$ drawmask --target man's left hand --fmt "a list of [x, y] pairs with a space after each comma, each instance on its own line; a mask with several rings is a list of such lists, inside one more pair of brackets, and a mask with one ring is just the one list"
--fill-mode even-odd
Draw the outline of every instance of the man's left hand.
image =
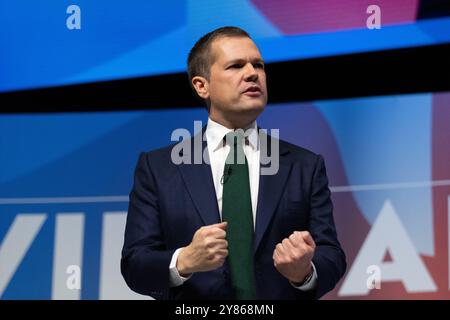
[[295, 231], [295, 232], [276, 245], [273, 255], [274, 265], [277, 270], [285, 277], [295, 284], [302, 284], [310, 273], [312, 272], [312, 268], [311, 261], [313, 257], [316, 245], [313, 239], [308, 231]]

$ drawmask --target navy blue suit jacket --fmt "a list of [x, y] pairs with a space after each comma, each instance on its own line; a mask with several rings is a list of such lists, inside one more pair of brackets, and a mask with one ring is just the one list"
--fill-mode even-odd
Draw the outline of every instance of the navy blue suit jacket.
[[[332, 212], [333, 210], [323, 157], [305, 149], [279, 140], [279, 169], [276, 175], [261, 175], [259, 189], [254, 240], [254, 267], [258, 299], [314, 299], [320, 297], [333, 288], [345, 272], [346, 266], [345, 256], [337, 238]], [[157, 299], [234, 299], [227, 263], [214, 271], [194, 273], [182, 286], [169, 288], [169, 266], [174, 250], [189, 245], [194, 234], [200, 227], [221, 222], [210, 164], [174, 164], [171, 160], [172, 145], [165, 148], [141, 154], [136, 167], [134, 185], [131, 191], [121, 263], [121, 272], [129, 287], [140, 294], [149, 295]], [[316, 244], [313, 260], [318, 276], [316, 289], [306, 292], [296, 289], [275, 269], [272, 256], [276, 245], [296, 230], [309, 230]]]

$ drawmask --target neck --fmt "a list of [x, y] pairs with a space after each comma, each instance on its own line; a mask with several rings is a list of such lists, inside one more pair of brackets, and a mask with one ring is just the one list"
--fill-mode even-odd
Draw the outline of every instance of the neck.
[[229, 129], [235, 130], [236, 129], [245, 129], [249, 127], [256, 119], [260, 112], [253, 114], [249, 114], [247, 115], [242, 113], [237, 115], [226, 116], [215, 112], [209, 112], [209, 118], [214, 121], [224, 126]]
[[249, 127], [256, 119], [246, 120], [244, 119], [236, 121], [231, 121], [224, 119], [219, 118], [215, 118], [215, 117], [210, 115], [209, 117], [214, 121], [224, 126], [229, 129], [235, 130], [236, 129], [245, 129]]

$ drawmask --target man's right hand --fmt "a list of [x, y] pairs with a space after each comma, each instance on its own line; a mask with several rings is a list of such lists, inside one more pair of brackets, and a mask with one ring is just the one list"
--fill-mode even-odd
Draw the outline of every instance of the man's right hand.
[[226, 232], [227, 222], [220, 223], [201, 227], [196, 231], [190, 244], [181, 250], [178, 257], [176, 266], [178, 271], [181, 276], [189, 276], [190, 273], [208, 271], [216, 269], [222, 266], [228, 254], [228, 244], [226, 238]]

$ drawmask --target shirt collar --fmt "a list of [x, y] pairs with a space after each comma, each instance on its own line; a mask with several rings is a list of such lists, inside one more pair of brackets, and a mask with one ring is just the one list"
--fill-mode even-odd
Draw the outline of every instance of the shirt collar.
[[[208, 119], [207, 126], [205, 134], [206, 136], [208, 146], [210, 146], [212, 151], [216, 151], [223, 146], [223, 140], [226, 135], [230, 132], [235, 131], [228, 128], [216, 122], [209, 118]], [[248, 127], [244, 129], [244, 135], [248, 141], [253, 150], [258, 150], [259, 144], [258, 146], [259, 139], [258, 141], [257, 124], [254, 120]]]

